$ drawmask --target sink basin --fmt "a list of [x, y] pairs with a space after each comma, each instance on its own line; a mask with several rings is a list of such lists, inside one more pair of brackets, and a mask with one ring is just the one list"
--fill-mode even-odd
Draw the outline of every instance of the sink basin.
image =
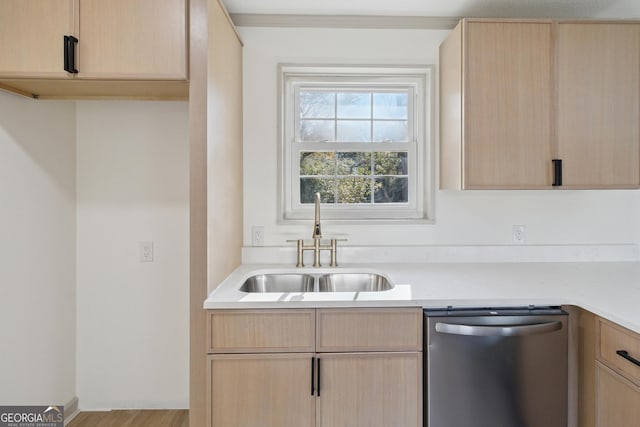
[[393, 285], [383, 276], [377, 274], [367, 273], [334, 273], [323, 275], [319, 277], [319, 292], [379, 292], [393, 289]]
[[239, 289], [241, 291], [251, 293], [261, 293], [276, 292], [280, 293], [297, 292], [312, 292], [314, 289], [314, 276], [303, 274], [262, 274], [250, 277], [245, 281]]

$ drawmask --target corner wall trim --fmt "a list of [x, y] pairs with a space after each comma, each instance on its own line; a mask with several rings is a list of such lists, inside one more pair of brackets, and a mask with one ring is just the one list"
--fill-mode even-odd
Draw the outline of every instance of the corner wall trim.
[[79, 412], [79, 400], [77, 396], [74, 396], [71, 400], [64, 405], [64, 425], [66, 426]]
[[421, 29], [450, 30], [456, 26], [460, 18], [456, 17], [403, 16], [346, 15], [306, 15], [284, 14], [230, 14], [231, 18], [237, 27], [278, 27], [301, 28], [339, 28], [362, 29]]

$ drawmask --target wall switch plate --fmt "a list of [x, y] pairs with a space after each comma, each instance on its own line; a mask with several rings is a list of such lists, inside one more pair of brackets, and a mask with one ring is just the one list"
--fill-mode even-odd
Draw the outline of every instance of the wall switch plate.
[[153, 262], [153, 242], [151, 241], [147, 241], [143, 242], [140, 242], [140, 262]]
[[524, 244], [526, 240], [525, 231], [525, 226], [523, 225], [513, 225], [512, 230], [512, 237], [513, 243], [520, 244]]
[[255, 246], [264, 246], [264, 227], [262, 226], [253, 226], [252, 229], [252, 245]]

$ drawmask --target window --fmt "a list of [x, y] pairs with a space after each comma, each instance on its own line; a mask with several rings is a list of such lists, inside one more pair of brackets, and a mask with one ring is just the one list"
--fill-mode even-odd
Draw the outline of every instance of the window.
[[427, 107], [431, 86], [431, 68], [363, 68], [282, 66], [282, 111], [281, 218], [285, 220], [309, 218], [312, 213], [315, 193], [320, 192], [324, 218], [349, 220], [378, 219], [426, 219], [428, 195], [431, 181], [430, 150], [426, 135], [430, 135]]

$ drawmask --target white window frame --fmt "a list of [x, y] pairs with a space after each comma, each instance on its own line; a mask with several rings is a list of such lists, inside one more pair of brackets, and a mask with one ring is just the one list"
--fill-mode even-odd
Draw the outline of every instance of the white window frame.
[[[279, 207], [278, 218], [281, 223], [295, 222], [313, 218], [313, 205], [300, 203], [299, 152], [332, 150], [341, 151], [406, 151], [408, 155], [408, 174], [409, 178], [408, 197], [409, 203], [395, 204], [336, 204], [330, 203], [322, 205], [322, 218], [347, 223], [379, 221], [432, 222], [433, 202], [433, 149], [432, 144], [433, 66], [409, 66], [377, 67], [279, 65], [280, 87]], [[409, 139], [408, 143], [394, 142], [375, 142], [363, 144], [324, 142], [300, 142], [296, 140], [299, 130], [299, 116], [297, 99], [300, 88], [338, 90], [359, 88], [367, 89], [391, 90], [400, 88], [409, 90]]]

